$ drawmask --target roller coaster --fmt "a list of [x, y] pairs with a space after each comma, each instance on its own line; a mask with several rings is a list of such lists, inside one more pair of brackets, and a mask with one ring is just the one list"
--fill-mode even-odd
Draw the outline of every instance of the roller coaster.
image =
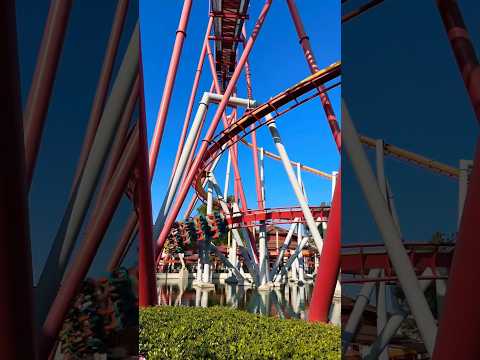
[[[333, 296], [341, 285], [363, 284], [343, 326], [342, 348], [347, 352], [376, 283], [381, 290], [387, 283], [400, 287], [405, 300], [389, 318], [385, 316], [385, 299], [378, 297], [376, 303], [378, 336], [368, 348], [367, 358], [384, 357], [390, 340], [407, 317], [415, 318], [427, 354], [435, 359], [478, 358], [477, 329], [480, 317], [472, 287], [476, 280], [477, 255], [480, 247], [477, 237], [480, 149], [477, 145], [458, 234], [453, 242], [431, 244], [402, 242], [389, 186], [381, 170], [373, 173], [363, 147], [376, 148], [380, 165], [384, 155], [392, 156], [437, 173], [461, 180], [461, 170], [387, 143], [358, 134], [345, 103], [342, 108], [342, 130], [338, 123], [327, 92], [340, 85], [341, 65], [338, 61], [323, 69], [318, 66], [295, 1], [286, 0], [311, 75], [259, 105], [254, 101], [249, 57], [273, 2], [266, 0], [248, 37], [245, 22], [250, 19], [250, 0], [212, 0], [204, 38], [167, 194], [158, 217], [153, 223], [150, 190], [164, 131], [193, 1], [184, 0], [152, 142], [148, 148], [140, 41], [138, 23], [133, 30], [115, 78], [110, 82], [128, 7], [128, 0], [118, 1], [86, 132], [65, 212], [37, 287], [33, 288], [28, 213], [28, 198], [72, 4], [70, 0], [52, 0], [26, 105], [23, 112], [17, 86], [19, 73], [16, 49], [14, 1], [2, 3], [7, 46], [9, 57], [6, 82], [9, 106], [2, 137], [5, 150], [0, 155], [7, 169], [2, 190], [1, 239], [5, 239], [1, 263], [6, 265], [1, 273], [5, 291], [2, 306], [2, 356], [6, 358], [46, 359], [60, 353], [105, 351], [107, 340], [100, 335], [135, 326], [124, 317], [126, 310], [116, 302], [120, 298], [128, 308], [156, 305], [158, 301], [156, 277], [166, 254], [182, 253], [188, 249], [198, 254], [196, 281], [199, 286], [210, 285], [210, 253], [220, 258], [234, 279], [264, 290], [284, 284], [292, 274], [303, 276], [303, 248], [310, 247], [309, 256], [317, 259], [312, 279], [314, 286], [308, 317], [309, 321], [338, 322], [340, 309]], [[341, 245], [341, 172], [329, 174], [289, 158], [277, 125], [278, 118], [316, 97], [320, 99], [337, 151], [346, 151], [384, 242], [380, 244]], [[479, 64], [456, 0], [437, 0], [437, 6], [476, 115], [480, 121], [480, 83], [478, 79]], [[132, 201], [133, 208], [108, 265], [111, 279], [86, 280], [87, 274], [124, 193]], [[281, 162], [298, 203], [285, 208], [267, 208], [262, 165], [264, 156]], [[248, 208], [239, 170], [238, 144], [243, 144], [252, 150], [258, 208]], [[332, 197], [319, 206], [309, 205], [301, 177], [302, 169], [332, 182]], [[235, 178], [234, 200], [229, 202], [227, 189], [221, 189], [213, 173], [221, 156], [226, 153]], [[448, 289], [441, 319], [435, 319], [423, 293], [433, 283], [443, 288], [448, 278]], [[291, 226], [275, 259], [270, 259], [266, 241], [266, 224]], [[203, 65], [207, 58], [213, 83], [190, 126]], [[138, 268], [131, 269], [128, 278], [120, 266], [137, 236], [139, 240]], [[278, 154], [266, 151], [257, 144], [256, 131], [261, 126], [268, 128]], [[374, 0], [343, 16], [342, 23], [348, 22], [384, 2]], [[202, 140], [201, 133], [206, 123], [206, 111], [211, 101], [218, 107]], [[206, 217], [190, 217], [198, 199], [207, 203]], [[237, 98], [236, 87], [244, 70], [248, 98]], [[215, 240], [229, 236], [228, 257], [216, 246]], [[195, 193], [183, 217], [179, 213], [192, 187]], [[298, 241], [290, 256], [284, 256], [295, 231]], [[246, 272], [239, 270], [239, 256], [246, 265]], [[138, 100], [140, 110], [137, 118], [132, 117]], [[138, 296], [133, 290], [138, 270]], [[218, 133], [217, 128], [221, 119], [225, 129]], [[94, 288], [103, 299], [93, 299]], [[233, 108], [232, 114], [226, 115], [227, 107]]]

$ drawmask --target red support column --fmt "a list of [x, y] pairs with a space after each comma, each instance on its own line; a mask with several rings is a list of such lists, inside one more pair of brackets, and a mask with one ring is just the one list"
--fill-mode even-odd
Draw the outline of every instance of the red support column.
[[454, 55], [472, 104], [477, 119], [480, 123], [480, 68], [477, 56], [475, 50], [456, 0], [437, 0], [437, 5]]
[[321, 256], [309, 309], [309, 321], [328, 322], [328, 317], [332, 299], [334, 293], [340, 267], [341, 233], [341, 174], [339, 173], [337, 177], [336, 185], [330, 213], [328, 221], [327, 232]]
[[[238, 195], [241, 201], [241, 208], [246, 210], [248, 207], [245, 194], [244, 192], [243, 185], [241, 181], [241, 177], [238, 162], [238, 158], [235, 146], [228, 150], [231, 152], [231, 162], [234, 173], [234, 177], [237, 191], [238, 191]], [[210, 67], [214, 83], [215, 91], [217, 94], [221, 94], [221, 89], [218, 80], [215, 68], [215, 64], [212, 52], [210, 46], [207, 41], [207, 54], [209, 59]], [[222, 113], [222, 119], [224, 128], [227, 128], [230, 124], [225, 113]], [[239, 199], [236, 199], [237, 204]]]
[[185, 0], [176, 34], [176, 38], [172, 55], [170, 61], [169, 67], [161, 102], [154, 133], [150, 147], [149, 161], [150, 179], [152, 179], [155, 169], [157, 159], [165, 125], [170, 103], [173, 88], [184, 41], [186, 36], [186, 31], [192, 5], [192, 0]]
[[141, 50], [140, 52], [140, 75], [141, 79], [140, 90], [140, 108], [139, 131], [139, 150], [136, 173], [137, 173], [137, 178], [135, 186], [136, 196], [135, 204], [138, 212], [139, 232], [139, 238], [140, 242], [139, 247], [139, 306], [143, 307], [156, 305], [158, 300], [156, 284], [156, 270], [154, 256], [153, 229], [152, 215], [151, 196], [148, 162], [148, 148], [146, 122], [143, 76], [142, 69]]
[[473, 171], [470, 180], [454, 254], [449, 273], [448, 285], [446, 297], [440, 320], [433, 356], [433, 360], [468, 359], [480, 359], [480, 349], [478, 345], [478, 335], [480, 331], [480, 309], [478, 305], [478, 298], [480, 291], [475, 285], [478, 279], [476, 271], [471, 271], [478, 267], [478, 255], [480, 251], [480, 244], [478, 237], [478, 222], [480, 211], [480, 140], [477, 145]]
[[[258, 209], [264, 209], [264, 202], [262, 198], [262, 187], [259, 170], [259, 163], [257, 143], [256, 133], [254, 124], [251, 125], [252, 150], [254, 169], [255, 178], [256, 190]], [[247, 95], [248, 99], [252, 100], [253, 98], [251, 79], [251, 71], [249, 62], [247, 61], [245, 64], [245, 75], [246, 79]], [[246, 34], [245, 25], [243, 25], [242, 31], [242, 35], [245, 40]]]
[[32, 263], [30, 244], [30, 233], [28, 215], [28, 203], [25, 168], [24, 137], [23, 133], [17, 48], [15, 1], [8, 0], [0, 2], [0, 32], [2, 39], [3, 54], [0, 58], [0, 68], [3, 72], [1, 95], [4, 105], [2, 112], [2, 130], [0, 134], [0, 159], [3, 169], [0, 179], [0, 281], [2, 288], [2, 294], [0, 304], [0, 354], [3, 359], [35, 359], [34, 319], [33, 314], [33, 286]]
[[[433, 355], [433, 360], [439, 360], [456, 358], [461, 359], [475, 359], [480, 358], [480, 349], [478, 345], [478, 335], [480, 331], [480, 309], [478, 305], [478, 298], [480, 291], [475, 285], [477, 281], [476, 272], [471, 270], [477, 268], [480, 249], [480, 243], [478, 239], [478, 216], [480, 212], [480, 141], [477, 140], [473, 171], [471, 175], [461, 221], [453, 259], [449, 274], [448, 287], [444, 307], [442, 312]], [[437, 5], [449, 38], [450, 43], [470, 98], [477, 119], [480, 123], [480, 71], [477, 57], [456, 1], [450, 0], [437, 0]]]
[[50, 6], [36, 65], [24, 113], [25, 143], [26, 172], [27, 180], [27, 189], [30, 188], [43, 131], [45, 121], [54, 84], [54, 80], [62, 49], [70, 12], [72, 5], [72, 0], [52, 0]]
[[[294, 0], [287, 0], [287, 2], [299, 39], [301, 45], [306, 59], [312, 73], [316, 73], [320, 70], [317, 65], [308, 37], [305, 31], [297, 8]], [[326, 92], [320, 92], [320, 99], [323, 107], [335, 142], [339, 151], [341, 148], [341, 132], [332, 105]], [[318, 88], [321, 91], [325, 90], [324, 85]]]
[[39, 353], [40, 358], [44, 359], [48, 357], [56, 340], [66, 314], [79, 286], [87, 274], [93, 260], [114, 213], [122, 197], [138, 156], [139, 147], [138, 136], [138, 127], [136, 127], [128, 142], [123, 155], [115, 171], [104, 196], [99, 197], [96, 203], [87, 228], [86, 235], [68, 272], [65, 276], [63, 283], [51, 307], [46, 320], [43, 326], [42, 337], [39, 344], [40, 348]]
[[180, 139], [174, 163], [172, 174], [173, 174], [177, 166], [183, 147], [187, 134], [187, 132], [193, 108], [198, 87], [202, 71], [207, 49], [208, 37], [210, 33], [213, 21], [213, 17], [209, 17], [209, 19], [205, 36], [203, 45], [197, 67], [193, 84], [189, 101]]
[[221, 117], [225, 110], [229, 99], [235, 87], [243, 67], [248, 57], [261, 28], [272, 2], [271, 0], [267, 0], [260, 14], [254, 29], [247, 43], [222, 99], [218, 107], [207, 133], [200, 149], [187, 177], [183, 183], [171, 212], [165, 223], [161, 233], [157, 241], [156, 255], [160, 254], [167, 236], [180, 210], [194, 178], [195, 174], [206, 151], [208, 146], [208, 142], [212, 139]]

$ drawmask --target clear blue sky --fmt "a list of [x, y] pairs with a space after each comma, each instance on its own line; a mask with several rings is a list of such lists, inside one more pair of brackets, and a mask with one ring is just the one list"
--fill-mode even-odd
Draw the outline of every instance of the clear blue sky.
[[[436, 5], [434, 1], [386, 1], [342, 27], [343, 93], [358, 131], [373, 138], [381, 138], [390, 143], [458, 168], [460, 159], [472, 159], [475, 144], [478, 134], [478, 126]], [[404, 238], [410, 241], [429, 241], [434, 232], [455, 232], [457, 228], [458, 200], [458, 182], [392, 158], [386, 158], [385, 169], [393, 191]], [[342, 241], [353, 243], [372, 241], [377, 242], [381, 239], [356, 180], [347, 161], [343, 165], [342, 195], [348, 206], [342, 207]], [[458, 2], [478, 54], [480, 46], [478, 15], [480, 11], [480, 3], [475, 0], [465, 0]], [[350, 11], [362, 1], [349, 1], [344, 11]], [[374, 152], [369, 149], [368, 153], [373, 162]]]
[[[273, 4], [251, 54], [250, 59], [254, 97], [260, 104], [309, 75], [309, 71], [285, 2], [280, 1]], [[160, 150], [160, 154], [152, 187], [153, 210], [155, 217], [161, 205], [171, 171], [208, 19], [208, 0], [194, 2], [166, 126]], [[140, 13], [146, 104], [149, 140], [153, 133], [183, 1], [165, 1], [145, 0], [140, 2]], [[326, 122], [324, 112], [317, 98], [279, 118], [277, 125], [291, 159], [327, 172], [339, 169], [339, 157]], [[336, 0], [320, 1], [298, 1], [298, 5], [319, 66], [324, 67], [340, 59], [340, 2]], [[265, 165], [266, 199], [268, 207], [298, 205], [281, 163], [266, 158]], [[239, 145], [240, 169], [249, 207], [256, 207], [252, 154], [250, 149]], [[330, 181], [304, 172], [303, 177], [310, 203], [317, 204], [323, 201], [330, 201], [331, 187]], [[209, 68], [206, 62], [197, 95], [194, 112], [202, 93], [209, 90], [212, 79]], [[250, 18], [247, 22], [247, 36], [253, 27], [264, 1], [251, 1], [249, 11]], [[261, 128], [257, 134], [259, 145], [270, 151], [277, 152], [266, 128]], [[340, 119], [340, 87], [330, 92], [331, 101]], [[216, 175], [223, 188], [226, 159], [225, 155], [217, 168]], [[242, 73], [238, 89], [238, 96], [246, 97], [245, 81]], [[210, 123], [216, 106], [210, 106], [206, 123]], [[190, 201], [190, 194], [184, 206]]]

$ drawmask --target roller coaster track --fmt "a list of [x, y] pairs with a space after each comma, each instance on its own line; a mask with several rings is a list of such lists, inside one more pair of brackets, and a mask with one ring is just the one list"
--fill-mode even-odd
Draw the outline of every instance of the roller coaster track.
[[[210, 142], [210, 146], [206, 151], [195, 177], [193, 184], [199, 198], [205, 200], [207, 195], [203, 187], [203, 183], [207, 175], [207, 168], [210, 163], [226, 149], [221, 149], [225, 145], [230, 146], [233, 144], [232, 140], [236, 136], [245, 137], [251, 130], [250, 125], [257, 123], [257, 128], [267, 124], [267, 121], [263, 118], [270, 113], [275, 113], [272, 119], [276, 118], [290, 110], [319, 95], [321, 91], [317, 89], [328, 82], [340, 76], [341, 71], [340, 62], [337, 62], [320, 71], [306, 78], [295, 85], [270, 99], [269, 101], [245, 113], [243, 117], [224, 130], [214, 139]], [[299, 97], [315, 89], [317, 91], [311, 96], [302, 100], [298, 100]], [[279, 109], [291, 102], [295, 103], [284, 111]]]
[[[341, 266], [342, 272], [342, 284], [351, 284], [358, 283], [387, 281], [392, 282], [397, 281], [397, 278], [384, 244], [376, 243], [354, 244], [342, 246]], [[437, 270], [439, 268], [450, 269], [454, 247], [453, 243], [434, 244], [430, 243], [408, 243], [407, 241], [404, 245], [415, 272], [420, 280], [446, 278], [445, 274], [439, 274]], [[374, 278], [367, 278], [367, 275], [371, 269], [384, 269], [385, 276]], [[432, 270], [433, 275], [426, 276], [421, 274], [428, 268]]]
[[[446, 176], [458, 179], [459, 175], [459, 169], [428, 158], [390, 144], [384, 143], [384, 151], [386, 155], [390, 155], [402, 160], [409, 162], [415, 165]], [[363, 144], [371, 148], [375, 148], [376, 144], [375, 140], [368, 137], [361, 135], [360, 139]]]

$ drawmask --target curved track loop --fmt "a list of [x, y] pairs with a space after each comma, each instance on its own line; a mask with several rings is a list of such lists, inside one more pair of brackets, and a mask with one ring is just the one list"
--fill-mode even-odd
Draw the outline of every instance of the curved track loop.
[[[222, 151], [222, 146], [231, 142], [233, 138], [249, 128], [250, 125], [254, 124], [266, 116], [292, 101], [298, 102], [297, 98], [312, 90], [316, 89], [333, 79], [340, 76], [340, 62], [336, 62], [328, 67], [306, 78], [290, 88], [272, 98], [267, 102], [247, 112], [242, 118], [220, 133], [218, 138], [212, 142], [201, 161], [200, 165], [194, 179], [193, 185], [199, 198], [204, 200], [208, 197], [203, 187], [203, 183], [206, 177], [207, 173], [206, 169], [209, 163], [218, 156]], [[266, 124], [266, 122], [259, 124], [260, 126]]]

